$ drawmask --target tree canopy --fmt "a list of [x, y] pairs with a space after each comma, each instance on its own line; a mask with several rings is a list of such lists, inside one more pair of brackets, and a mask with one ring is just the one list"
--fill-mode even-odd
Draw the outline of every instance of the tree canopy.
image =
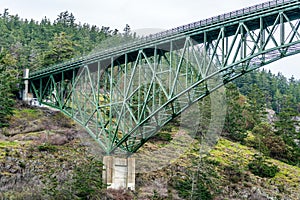
[[0, 16], [0, 78], [0, 128], [7, 125], [7, 119], [12, 113], [16, 98], [18, 82], [22, 76], [23, 69], [27, 68], [31, 70], [35, 70], [48, 67], [52, 65], [57, 64], [75, 57], [88, 54], [95, 48], [100, 49], [99, 45], [105, 46], [102, 48], [106, 48], [110, 45], [103, 42], [104, 40], [113, 37], [120, 39], [131, 35], [130, 31], [130, 27], [127, 23], [124, 29], [124, 33], [119, 33], [117, 29], [111, 30], [110, 27], [99, 27], [85, 23], [77, 22], [75, 16], [67, 11], [62, 12], [58, 15], [56, 20], [52, 22], [46, 17], [39, 22], [34, 20], [23, 19], [16, 15], [11, 15], [8, 9], [4, 9], [4, 12]]

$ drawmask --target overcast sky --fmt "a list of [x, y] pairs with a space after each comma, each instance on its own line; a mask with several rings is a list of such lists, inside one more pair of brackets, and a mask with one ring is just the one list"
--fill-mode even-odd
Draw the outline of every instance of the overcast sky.
[[[172, 28], [189, 23], [235, 10], [261, 3], [266, 2], [266, 0], [181, 0], [117, 0], [42, 0], [0, 0], [0, 8], [3, 12], [4, 8], [8, 8], [10, 14], [17, 14], [22, 18], [33, 19], [39, 21], [46, 16], [52, 21], [55, 20], [60, 12], [67, 11], [72, 12], [78, 22], [100, 26], [108, 26], [112, 29], [117, 29], [122, 31], [126, 24], [129, 24], [132, 30], [151, 29], [159, 29], [163, 30]], [[294, 56], [268, 66], [275, 74], [279, 70], [289, 77], [294, 74], [297, 79], [300, 79], [300, 67], [297, 71], [296, 64], [300, 61], [300, 56]], [[292, 70], [289, 66], [293, 66]]]

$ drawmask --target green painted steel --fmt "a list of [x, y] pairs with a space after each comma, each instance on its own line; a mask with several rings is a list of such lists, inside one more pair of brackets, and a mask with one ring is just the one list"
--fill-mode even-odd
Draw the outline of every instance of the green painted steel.
[[119, 147], [128, 152], [135, 152], [161, 128], [193, 104], [225, 84], [250, 71], [273, 62], [279, 59], [296, 54], [300, 52], [300, 0], [275, 0], [197, 22], [145, 37], [126, 45], [104, 51], [31, 73], [29, 79], [32, 91], [39, 101], [59, 109], [82, 125], [109, 155]]

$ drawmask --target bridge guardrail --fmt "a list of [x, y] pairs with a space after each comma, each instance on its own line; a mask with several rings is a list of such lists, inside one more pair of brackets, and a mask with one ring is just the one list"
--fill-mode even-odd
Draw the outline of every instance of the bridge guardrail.
[[142, 37], [135, 41], [102, 51], [92, 54], [86, 56], [82, 56], [78, 58], [75, 58], [67, 62], [62, 63], [57, 65], [30, 73], [30, 76], [37, 76], [44, 73], [59, 69], [63, 69], [69, 66], [75, 65], [83, 62], [94, 58], [98, 56], [104, 56], [107, 54], [137, 45], [142, 45], [150, 42], [179, 34], [188, 31], [217, 23], [222, 22], [246, 15], [255, 13], [256, 12], [277, 7], [283, 5], [295, 2], [299, 2], [299, 0], [274, 0], [260, 4], [259, 4], [234, 11], [216, 16], [202, 20], [185, 25], [170, 29], [143, 37]]

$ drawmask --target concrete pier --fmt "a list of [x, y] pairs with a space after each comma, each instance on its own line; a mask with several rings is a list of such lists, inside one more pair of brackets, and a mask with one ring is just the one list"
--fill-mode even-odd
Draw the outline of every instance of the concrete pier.
[[103, 159], [104, 168], [103, 173], [103, 179], [104, 183], [108, 184], [108, 188], [118, 189], [120, 188], [124, 188], [132, 190], [135, 190], [135, 159], [133, 158], [119, 158], [112, 156], [105, 156]]
[[23, 75], [24, 80], [25, 78], [24, 83], [24, 87], [25, 85], [24, 90], [22, 96], [23, 101], [29, 101], [29, 95], [28, 97], [29, 87], [29, 83], [27, 79], [29, 78], [29, 69], [25, 69]]

